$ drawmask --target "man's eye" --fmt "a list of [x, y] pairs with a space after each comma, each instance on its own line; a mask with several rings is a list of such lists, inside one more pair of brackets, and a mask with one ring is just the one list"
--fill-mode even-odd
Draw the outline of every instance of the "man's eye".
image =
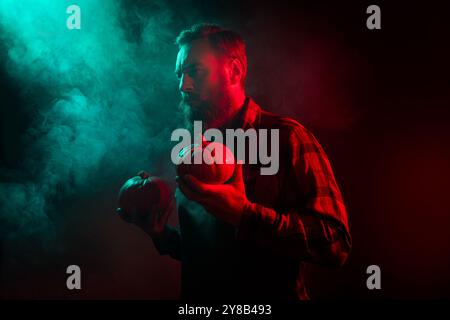
[[188, 72], [188, 73], [190, 77], [194, 77], [198, 74], [198, 70], [197, 69], [193, 69]]
[[200, 69], [193, 69], [188, 72], [188, 73], [190, 77], [194, 78], [202, 75], [203, 71]]

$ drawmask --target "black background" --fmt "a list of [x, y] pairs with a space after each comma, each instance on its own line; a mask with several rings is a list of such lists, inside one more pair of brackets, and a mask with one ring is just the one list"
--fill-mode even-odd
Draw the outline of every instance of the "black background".
[[[310, 265], [308, 282], [311, 298], [351, 298], [374, 299], [397, 298], [448, 298], [450, 286], [450, 245], [448, 197], [450, 172], [449, 127], [449, 53], [448, 12], [443, 5], [427, 1], [420, 4], [412, 2], [396, 3], [298, 1], [294, 2], [224, 1], [171, 1], [170, 5], [176, 18], [173, 27], [175, 33], [194, 22], [205, 21], [217, 22], [241, 32], [247, 41], [249, 62], [248, 93], [266, 109], [296, 118], [314, 133], [328, 154], [347, 205], [354, 246], [346, 266], [336, 271]], [[149, 238], [119, 220], [113, 213], [117, 191], [121, 182], [117, 181], [99, 194], [68, 200], [65, 208], [63, 240], [68, 249], [63, 255], [54, 255], [30, 248], [39, 263], [2, 272], [1, 297], [6, 298], [132, 298], [155, 299], [176, 298], [179, 290], [180, 265], [167, 257], [159, 257]], [[1, 167], [19, 171], [22, 156], [21, 137], [30, 125], [30, 116], [21, 109], [23, 102], [18, 86], [0, 65], [1, 142], [0, 149]], [[65, 289], [65, 268], [70, 264], [79, 264], [83, 271], [83, 290], [76, 292]], [[380, 266], [382, 274], [382, 289], [371, 291], [366, 288], [366, 267], [373, 264]], [[382, 8], [381, 30], [367, 30], [366, 25], [366, 7], [376, 3]], [[130, 5], [147, 6], [149, 1], [127, 1]], [[7, 253], [15, 249], [2, 247], [2, 260], [8, 259]]]

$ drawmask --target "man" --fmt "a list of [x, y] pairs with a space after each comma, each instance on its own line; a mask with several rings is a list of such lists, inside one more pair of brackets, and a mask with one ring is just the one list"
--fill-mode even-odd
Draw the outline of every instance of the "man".
[[168, 215], [177, 213], [174, 205], [168, 210], [163, 210], [162, 218], [137, 224], [151, 236], [160, 254], [168, 254], [182, 262], [181, 297], [191, 299], [249, 298], [274, 299], [309, 299], [304, 284], [304, 262], [339, 267], [344, 263], [351, 248], [351, 242], [345, 206], [328, 160], [322, 148], [312, 134], [296, 121], [263, 111], [252, 99], [246, 96], [244, 86], [247, 68], [247, 61], [244, 42], [237, 33], [222, 29], [216, 25], [200, 24], [180, 33], [176, 42], [179, 47], [176, 68], [182, 100], [181, 105], [190, 123], [201, 119], [205, 128], [217, 128], [223, 131], [227, 128], [279, 129], [279, 171], [274, 175], [260, 175], [260, 164], [237, 164], [232, 181], [221, 185], [206, 185], [190, 175], [177, 179], [179, 188], [176, 195], [180, 225], [179, 229], [166, 225]]

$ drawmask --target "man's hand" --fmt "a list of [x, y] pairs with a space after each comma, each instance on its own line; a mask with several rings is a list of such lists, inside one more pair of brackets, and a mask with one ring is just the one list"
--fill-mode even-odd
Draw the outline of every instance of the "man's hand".
[[202, 205], [209, 212], [214, 215], [219, 219], [235, 226], [239, 226], [242, 214], [246, 208], [250, 203], [246, 196], [242, 170], [242, 163], [236, 164], [233, 177], [232, 182], [225, 184], [216, 185], [203, 183], [192, 175], [186, 175], [183, 179], [179, 176], [177, 179], [180, 189], [188, 199], [195, 201]]
[[123, 212], [123, 209], [120, 208], [116, 209], [117, 213], [127, 222], [132, 223], [141, 229], [149, 235], [154, 239], [162, 237], [165, 226], [171, 214], [176, 211], [176, 201], [175, 196], [170, 203], [166, 208], [163, 208], [159, 205], [154, 205], [150, 211], [151, 212], [138, 212], [134, 209], [133, 212]]

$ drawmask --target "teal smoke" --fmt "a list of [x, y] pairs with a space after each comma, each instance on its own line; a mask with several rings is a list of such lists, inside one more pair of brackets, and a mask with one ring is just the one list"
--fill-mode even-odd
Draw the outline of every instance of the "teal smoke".
[[62, 201], [71, 196], [79, 196], [100, 190], [108, 183], [135, 173], [138, 169], [154, 167], [168, 150], [171, 128], [177, 124], [176, 107], [178, 98], [175, 94], [177, 82], [173, 72], [176, 49], [174, 45], [173, 14], [164, 2], [154, 1], [142, 10], [131, 3], [111, 0], [79, 0], [75, 2], [81, 8], [81, 30], [69, 30], [66, 26], [66, 8], [74, 2], [47, 0], [1, 0], [0, 5], [0, 39], [5, 50], [2, 66], [19, 87], [24, 103], [22, 107], [30, 116], [31, 122], [21, 140], [24, 156], [20, 166], [21, 178], [0, 183], [0, 240], [15, 241], [29, 237], [51, 243], [55, 236], [55, 222], [61, 214], [55, 204], [55, 199]]

